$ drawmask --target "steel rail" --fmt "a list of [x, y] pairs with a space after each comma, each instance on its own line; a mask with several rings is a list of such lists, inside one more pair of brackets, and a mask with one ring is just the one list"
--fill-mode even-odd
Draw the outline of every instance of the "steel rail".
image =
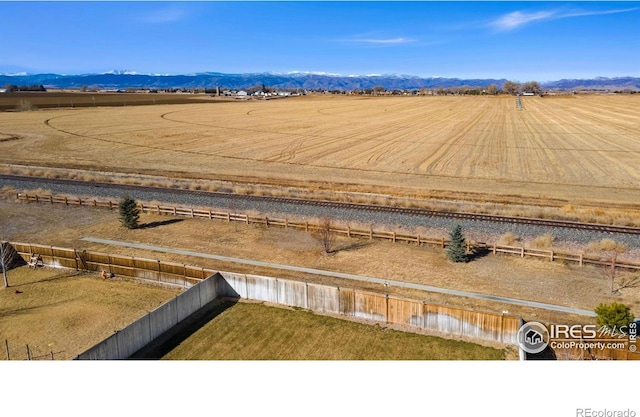
[[565, 228], [594, 231], [608, 233], [619, 233], [635, 235], [640, 235], [640, 227], [622, 226], [559, 220], [474, 213], [399, 207], [368, 204], [284, 197], [248, 195], [177, 188], [156, 187], [140, 185], [123, 184], [104, 182], [54, 178], [44, 178], [4, 174], [0, 174], [0, 178], [22, 181], [27, 181], [68, 185], [91, 186], [98, 188], [120, 189], [133, 191], [137, 190], [160, 193], [183, 193], [189, 195], [211, 197], [219, 197], [227, 199], [239, 199], [251, 201], [263, 201], [283, 204], [300, 205], [341, 209], [392, 213], [424, 217], [436, 217], [454, 219], [541, 226], [556, 228]]

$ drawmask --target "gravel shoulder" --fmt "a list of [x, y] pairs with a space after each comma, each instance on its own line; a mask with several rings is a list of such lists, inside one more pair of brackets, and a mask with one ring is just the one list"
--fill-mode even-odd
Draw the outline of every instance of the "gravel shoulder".
[[[3, 239], [103, 251], [157, 259], [161, 256], [153, 251], [124, 248], [82, 241], [83, 237], [90, 236], [221, 255], [374, 277], [431, 286], [528, 300], [588, 310], [592, 310], [601, 302], [619, 301], [628, 304], [637, 315], [640, 310], [640, 289], [632, 283], [639, 278], [637, 274], [618, 274], [617, 281], [625, 280], [631, 284], [616, 295], [610, 295], [608, 278], [605, 269], [514, 257], [488, 255], [463, 265], [449, 263], [444, 251], [438, 248], [386, 242], [338, 238], [335, 254], [325, 255], [318, 240], [311, 234], [294, 230], [199, 219], [179, 219], [164, 216], [142, 215], [141, 222], [155, 226], [134, 230], [126, 230], [119, 226], [116, 211], [19, 203], [9, 199], [0, 201], [0, 228]], [[439, 303], [497, 311], [507, 310], [526, 318], [551, 321], [584, 321], [584, 317], [553, 313], [528, 307], [520, 308], [495, 301], [484, 301], [408, 289], [393, 288], [394, 294], [421, 299], [433, 303]], [[163, 254], [161, 258], [223, 270], [283, 277], [346, 286], [343, 280], [327, 277], [319, 279], [311, 274], [288, 272], [275, 269], [179, 255]], [[361, 284], [359, 288], [380, 291], [385, 290], [377, 283]]]

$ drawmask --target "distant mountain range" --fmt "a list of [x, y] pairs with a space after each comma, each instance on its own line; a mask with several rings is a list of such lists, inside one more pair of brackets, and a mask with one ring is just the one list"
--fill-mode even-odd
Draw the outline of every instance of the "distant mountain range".
[[[79, 88], [83, 86], [105, 89], [144, 88], [158, 89], [181, 88], [201, 88], [242, 89], [264, 85], [268, 87], [285, 89], [326, 90], [338, 90], [349, 91], [357, 89], [370, 89], [376, 86], [381, 86], [388, 90], [398, 89], [409, 90], [424, 88], [455, 87], [467, 86], [474, 87], [485, 87], [494, 83], [500, 88], [507, 79], [467, 79], [436, 77], [424, 77], [391, 74], [346, 76], [321, 73], [299, 72], [282, 74], [276, 73], [259, 73], [229, 74], [213, 72], [180, 75], [140, 74], [129, 71], [112, 71], [100, 74], [63, 75], [59, 74], [0, 74], [0, 88], [8, 84], [21, 86], [28, 85], [42, 85], [47, 88]], [[599, 77], [592, 79], [570, 79], [541, 83], [542, 88], [550, 90], [571, 90], [578, 89], [601, 90], [627, 90], [640, 91], [640, 78], [632, 77], [605, 78]]]

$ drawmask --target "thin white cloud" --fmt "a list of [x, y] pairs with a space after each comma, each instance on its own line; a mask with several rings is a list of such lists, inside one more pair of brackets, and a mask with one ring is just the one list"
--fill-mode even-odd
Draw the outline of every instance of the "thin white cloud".
[[550, 20], [555, 14], [555, 12], [547, 12], [525, 13], [517, 11], [503, 16], [492, 22], [490, 25], [500, 30], [508, 31], [532, 22], [544, 20]]
[[175, 8], [165, 8], [152, 12], [140, 17], [139, 20], [144, 23], [159, 24], [176, 22], [182, 20], [187, 17], [187, 13], [183, 9]]
[[404, 37], [387, 38], [379, 37], [371, 37], [355, 36], [350, 38], [341, 40], [339, 41], [358, 45], [377, 46], [388, 46], [399, 45], [416, 42], [418, 40]]
[[572, 11], [552, 10], [529, 13], [517, 11], [504, 15], [491, 22], [489, 26], [500, 31], [511, 31], [527, 24], [536, 22], [556, 20], [575, 17], [601, 15], [623, 13], [639, 10], [639, 8], [631, 8], [627, 9], [622, 9], [598, 11]]
[[401, 44], [414, 42], [416, 40], [402, 37], [396, 37], [398, 38], [382, 39], [360, 39], [354, 40], [354, 42], [365, 43], [365, 44], [384, 45]]

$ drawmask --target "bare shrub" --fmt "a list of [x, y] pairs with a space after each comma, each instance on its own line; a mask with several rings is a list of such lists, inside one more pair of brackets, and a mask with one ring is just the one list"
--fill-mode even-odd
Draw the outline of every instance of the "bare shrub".
[[330, 217], [324, 217], [320, 222], [320, 227], [318, 231], [318, 236], [323, 249], [325, 254], [328, 254], [332, 252], [335, 241], [335, 235], [331, 232], [332, 220]]
[[503, 234], [498, 241], [498, 244], [502, 245], [511, 246], [515, 245], [520, 242], [520, 237], [511, 232], [506, 232], [508, 233]]
[[610, 289], [612, 294], [616, 292], [620, 289], [616, 290], [614, 286], [616, 275], [616, 263], [618, 254], [625, 252], [627, 248], [626, 244], [619, 243], [609, 238], [604, 238], [598, 242], [591, 242], [589, 245], [589, 250], [602, 253], [609, 257], [611, 263], [608, 274], [610, 281]]
[[627, 247], [625, 244], [619, 243], [609, 238], [604, 238], [598, 242], [591, 242], [589, 245], [589, 249], [593, 251], [607, 252], [612, 253], [610, 252], [622, 253], [626, 251]]
[[19, 103], [16, 106], [16, 110], [21, 112], [24, 111], [32, 111], [37, 109], [31, 102], [31, 101], [25, 99], [21, 99]]
[[535, 248], [545, 249], [547, 248], [551, 248], [553, 245], [553, 236], [549, 233], [545, 233], [545, 234], [535, 237], [531, 242], [531, 246]]

